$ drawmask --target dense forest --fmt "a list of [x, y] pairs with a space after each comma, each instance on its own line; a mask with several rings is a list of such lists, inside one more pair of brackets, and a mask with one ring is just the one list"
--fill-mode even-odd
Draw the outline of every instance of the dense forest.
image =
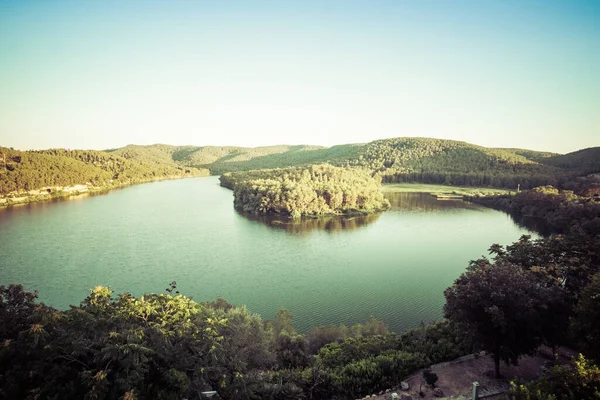
[[173, 146], [161, 144], [146, 146], [129, 145], [121, 148], [102, 151], [57, 149], [41, 151], [21, 151], [0, 147], [0, 194], [16, 191], [37, 189], [48, 186], [60, 186], [90, 183], [103, 186], [114, 183], [121, 185], [179, 176], [219, 175], [229, 172], [279, 168], [324, 163], [342, 167], [347, 166], [363, 168], [382, 179], [383, 183], [410, 182], [515, 188], [519, 185], [523, 189], [544, 185], [551, 185], [562, 188], [577, 177], [600, 172], [600, 148], [585, 149], [565, 155], [519, 149], [492, 149], [457, 141], [423, 138], [397, 138], [379, 140], [364, 144], [345, 144], [329, 147], [301, 145], [295, 146], [281, 145], [252, 148], [208, 146]]
[[38, 151], [20, 151], [0, 147], [0, 194], [6, 194], [15, 191], [28, 191], [48, 187], [58, 187], [78, 185], [87, 185], [103, 188], [138, 183], [167, 178], [208, 175], [208, 170], [181, 167], [171, 163], [142, 159], [117, 156], [113, 154], [99, 151], [71, 150], [57, 149]]
[[554, 232], [564, 233], [575, 227], [591, 235], [600, 234], [600, 183], [593, 182], [579, 186], [578, 191], [566, 190], [560, 190], [551, 186], [538, 187], [528, 191], [521, 192], [513, 196], [505, 195], [478, 197], [470, 197], [471, 201], [502, 210], [518, 216], [524, 216], [537, 218], [543, 220], [548, 227]]
[[[469, 186], [486, 186], [516, 188], [519, 183], [523, 189], [550, 183], [556, 184], [565, 179], [566, 171], [528, 158], [515, 152], [472, 145], [464, 142], [421, 138], [399, 138], [374, 141], [366, 145], [359, 159], [351, 161], [351, 165], [364, 166], [382, 176], [383, 183], [417, 182]], [[540, 158], [537, 160], [547, 160], [547, 158]]]
[[386, 210], [391, 206], [379, 190], [380, 182], [363, 169], [336, 167], [326, 164], [303, 167], [232, 173], [224, 174], [221, 178], [222, 185], [234, 190], [234, 207], [245, 213], [269, 215], [273, 214], [294, 217], [344, 214], [371, 213]]
[[114, 151], [119, 152], [134, 148], [151, 150], [155, 147], [171, 152], [173, 160], [179, 165], [206, 168], [214, 175], [230, 172], [279, 168], [320, 163], [328, 163], [335, 166], [355, 166], [364, 168], [381, 177], [384, 183], [410, 182], [515, 188], [519, 185], [523, 189], [544, 185], [562, 186], [578, 176], [600, 172], [599, 148], [586, 149], [564, 155], [523, 149], [503, 149], [487, 148], [458, 141], [424, 138], [395, 138], [378, 140], [365, 144], [346, 144], [326, 148], [315, 146], [272, 146], [252, 148], [207, 146], [203, 147], [184, 146], [178, 147], [161, 145], [149, 146], [129, 146]]
[[[355, 166], [363, 168], [382, 177], [383, 183], [416, 182], [473, 186], [485, 186], [515, 188], [519, 185], [524, 189], [545, 185], [561, 186], [569, 182], [573, 177], [600, 172], [599, 148], [585, 149], [565, 155], [522, 149], [487, 148], [458, 141], [424, 138], [396, 138], [379, 140], [364, 144], [344, 144], [327, 148], [306, 145], [292, 146], [281, 145], [252, 148], [207, 146], [203, 147], [154, 145], [150, 146], [129, 146], [113, 151], [117, 154], [129, 154], [148, 151], [154, 155], [157, 151], [163, 156], [170, 153], [172, 159], [178, 166], [208, 168], [214, 176], [229, 172], [279, 168], [320, 163], [328, 163], [335, 166]], [[138, 158], [144, 159], [149, 157], [139, 153]]]

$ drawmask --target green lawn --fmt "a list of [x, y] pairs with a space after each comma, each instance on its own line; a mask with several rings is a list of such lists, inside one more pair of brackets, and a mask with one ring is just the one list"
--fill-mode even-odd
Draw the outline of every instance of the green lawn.
[[511, 190], [485, 187], [465, 187], [416, 183], [403, 183], [399, 184], [383, 184], [381, 190], [383, 192], [421, 192], [435, 194], [446, 194], [469, 195], [475, 195], [508, 194]]

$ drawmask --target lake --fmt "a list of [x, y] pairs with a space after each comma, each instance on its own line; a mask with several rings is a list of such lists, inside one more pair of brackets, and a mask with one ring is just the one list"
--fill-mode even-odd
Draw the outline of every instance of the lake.
[[171, 281], [176, 281], [178, 290], [198, 301], [211, 301], [221, 297], [234, 304], [246, 306], [266, 319], [272, 319], [281, 306], [293, 314], [296, 329], [302, 332], [319, 325], [364, 322], [371, 314], [396, 332], [441, 318], [444, 301], [443, 291], [465, 270], [469, 260], [484, 256], [492, 243], [509, 244], [524, 234], [536, 235], [519, 226], [507, 214], [458, 200], [438, 200], [424, 193], [385, 193], [393, 206], [389, 212], [364, 217], [305, 220], [297, 225], [281, 218], [246, 217], [234, 211], [232, 191], [219, 186], [216, 176], [142, 184], [100, 195], [0, 209], [0, 284], [21, 283], [29, 290], [37, 290], [41, 301], [59, 308], [80, 303], [95, 285], [109, 286], [117, 293], [128, 291], [136, 295], [152, 292], [164, 292]]

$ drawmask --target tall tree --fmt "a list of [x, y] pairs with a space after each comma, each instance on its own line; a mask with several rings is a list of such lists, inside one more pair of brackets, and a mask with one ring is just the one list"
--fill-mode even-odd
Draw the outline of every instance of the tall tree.
[[546, 314], [547, 304], [552, 295], [553, 289], [537, 278], [536, 274], [506, 262], [497, 262], [493, 264], [485, 264], [469, 270], [460, 276], [451, 287], [444, 292], [446, 299], [445, 316], [484, 349], [493, 354], [496, 378], [500, 376], [500, 361], [516, 364], [520, 356], [531, 353], [543, 342], [543, 318]]
[[578, 303], [575, 309], [575, 316], [572, 321], [573, 335], [579, 339], [583, 352], [589, 357], [593, 358], [597, 361], [600, 361], [600, 273], [594, 276], [591, 283], [584, 288], [582, 292]]

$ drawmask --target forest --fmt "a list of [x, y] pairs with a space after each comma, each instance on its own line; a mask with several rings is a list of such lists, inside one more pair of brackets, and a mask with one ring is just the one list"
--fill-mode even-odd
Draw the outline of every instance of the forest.
[[19, 151], [0, 147], [0, 194], [7, 194], [11, 192], [23, 192], [48, 187], [83, 185], [90, 185], [96, 187], [107, 188], [168, 178], [192, 176], [207, 176], [209, 171], [195, 168], [184, 168], [173, 164], [123, 157], [100, 151], [72, 150], [57, 149], [38, 151]]
[[363, 169], [336, 167], [326, 164], [301, 167], [233, 173], [224, 174], [221, 178], [222, 186], [234, 189], [234, 208], [245, 213], [290, 216], [295, 219], [305, 216], [316, 216], [338, 214], [362, 214], [378, 212], [388, 209], [390, 205], [379, 190], [380, 182]]
[[0, 353], [0, 398], [176, 399], [198, 398], [200, 392], [216, 390], [223, 399], [252, 399], [347, 398], [398, 383], [401, 377], [431, 363], [452, 359], [466, 351], [446, 322], [407, 331], [400, 335], [389, 333], [383, 324], [373, 318], [355, 326], [331, 326], [315, 328], [303, 336], [295, 331], [290, 313], [282, 308], [272, 321], [264, 320], [242, 307], [236, 307], [221, 299], [211, 303], [198, 303], [178, 293], [173, 282], [165, 293], [148, 295], [136, 298], [127, 293], [116, 296], [107, 288], [97, 286], [81, 304], [63, 312], [36, 302], [36, 294], [25, 291], [20, 285], [0, 286], [0, 338], [3, 344]]
[[378, 140], [365, 144], [342, 144], [330, 147], [302, 145], [282, 145], [251, 148], [224, 146], [175, 146], [160, 144], [146, 146], [132, 145], [104, 151], [55, 149], [39, 151], [21, 151], [0, 147], [0, 194], [18, 191], [37, 189], [48, 186], [85, 184], [108, 185], [112, 181], [119, 185], [182, 176], [220, 175], [230, 172], [281, 168], [326, 163], [340, 167], [358, 167], [366, 170], [384, 183], [415, 182], [475, 186], [530, 189], [537, 186], [550, 185], [562, 188], [578, 177], [600, 172], [600, 148], [590, 148], [563, 155], [522, 149], [488, 148], [458, 141], [437, 139], [404, 137]]
[[349, 164], [366, 167], [382, 177], [384, 183], [416, 182], [466, 186], [485, 186], [509, 188], [516, 188], [518, 184], [525, 189], [546, 184], [557, 184], [565, 179], [569, 172], [546, 163], [552, 156], [545, 157], [536, 152], [517, 152], [508, 150], [487, 148], [456, 141], [421, 138], [398, 138], [374, 141], [366, 145], [359, 159], [352, 160]]
[[600, 183], [580, 181], [576, 190], [560, 190], [551, 186], [541, 186], [528, 191], [520, 192], [513, 196], [503, 195], [479, 197], [474, 196], [468, 200], [507, 212], [514, 215], [531, 217], [543, 220], [553, 232], [566, 233], [572, 228], [578, 228], [591, 235], [600, 234]]
[[583, 149], [566, 155], [522, 149], [488, 148], [458, 141], [426, 138], [398, 138], [377, 140], [366, 144], [342, 144], [328, 148], [304, 145], [292, 146], [283, 145], [252, 148], [207, 146], [203, 147], [186, 146], [180, 147], [162, 145], [146, 146], [129, 146], [116, 150], [116, 153], [147, 150], [153, 152], [158, 148], [164, 153], [170, 152], [176, 164], [187, 167], [208, 168], [213, 176], [230, 172], [269, 169], [324, 163], [342, 167], [349, 166], [364, 168], [382, 178], [383, 183], [419, 182], [426, 183], [499, 187], [516, 189], [519, 184], [523, 190], [543, 185], [562, 186], [575, 177], [600, 171], [600, 148]]

